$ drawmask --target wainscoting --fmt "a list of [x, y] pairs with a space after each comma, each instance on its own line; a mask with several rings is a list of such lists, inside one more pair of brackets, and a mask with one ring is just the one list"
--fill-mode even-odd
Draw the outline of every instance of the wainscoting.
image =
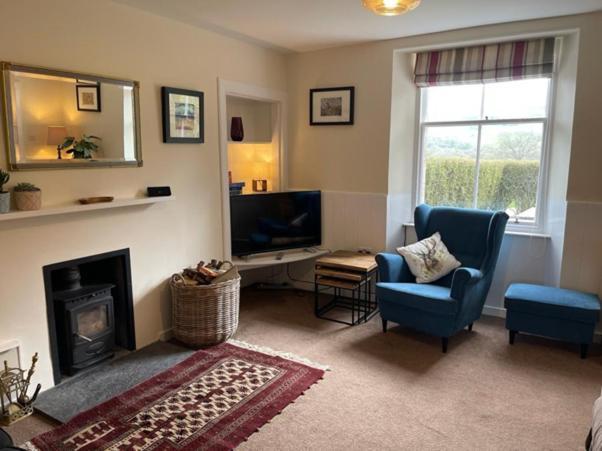
[[362, 193], [331, 191], [323, 191], [323, 247], [330, 249], [354, 249], [365, 248], [375, 252], [386, 248], [387, 225], [387, 195], [378, 193]]
[[564, 287], [578, 289], [602, 295], [602, 202], [568, 201], [567, 219], [562, 268], [561, 285]]

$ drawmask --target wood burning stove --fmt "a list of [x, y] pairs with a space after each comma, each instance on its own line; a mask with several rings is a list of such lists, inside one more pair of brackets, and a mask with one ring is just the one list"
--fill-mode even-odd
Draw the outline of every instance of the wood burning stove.
[[50, 348], [50, 353], [55, 384], [59, 384], [64, 375], [70, 375], [110, 357], [115, 350], [135, 350], [136, 346], [130, 256], [128, 248], [108, 252], [50, 264], [43, 267]]
[[107, 284], [82, 286], [80, 282], [79, 269], [71, 267], [64, 270], [62, 281], [62, 290], [52, 293], [55, 304], [60, 367], [63, 372], [69, 375], [95, 364], [114, 355], [115, 333], [113, 298], [111, 294], [112, 284]]

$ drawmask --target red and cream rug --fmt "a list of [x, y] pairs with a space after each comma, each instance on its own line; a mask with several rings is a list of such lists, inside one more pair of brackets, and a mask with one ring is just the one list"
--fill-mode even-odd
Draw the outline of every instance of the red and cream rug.
[[24, 446], [30, 450], [224, 450], [233, 449], [281, 411], [324, 375], [325, 367], [289, 355], [251, 346], [241, 342], [231, 341], [212, 348], [198, 351], [186, 360], [119, 395], [79, 415], [54, 430], [36, 437]]

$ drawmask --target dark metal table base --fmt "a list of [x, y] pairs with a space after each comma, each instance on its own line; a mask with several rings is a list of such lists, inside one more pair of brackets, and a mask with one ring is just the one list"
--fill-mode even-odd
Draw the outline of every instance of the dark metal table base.
[[[320, 278], [316, 274], [314, 284], [314, 310], [316, 317], [327, 320], [343, 324], [354, 326], [369, 321], [378, 311], [376, 300], [372, 301], [373, 286], [376, 282], [376, 270], [365, 276], [360, 283], [353, 284], [355, 288], [344, 288], [332, 286], [327, 283], [320, 283]], [[334, 318], [326, 315], [330, 311], [337, 308], [351, 311], [351, 321], [346, 321]], [[330, 301], [323, 305], [320, 305], [320, 287], [326, 287], [334, 289], [334, 293]], [[351, 297], [342, 296], [343, 291], [351, 292]]]

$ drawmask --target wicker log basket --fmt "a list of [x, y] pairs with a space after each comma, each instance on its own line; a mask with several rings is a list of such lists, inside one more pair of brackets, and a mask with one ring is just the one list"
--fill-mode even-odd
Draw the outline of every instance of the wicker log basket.
[[231, 278], [206, 285], [189, 285], [181, 274], [174, 274], [171, 279], [170, 284], [173, 302], [173, 329], [174, 337], [179, 341], [192, 347], [204, 347], [214, 345], [225, 341], [234, 335], [238, 326], [240, 290], [240, 277], [235, 269]]

